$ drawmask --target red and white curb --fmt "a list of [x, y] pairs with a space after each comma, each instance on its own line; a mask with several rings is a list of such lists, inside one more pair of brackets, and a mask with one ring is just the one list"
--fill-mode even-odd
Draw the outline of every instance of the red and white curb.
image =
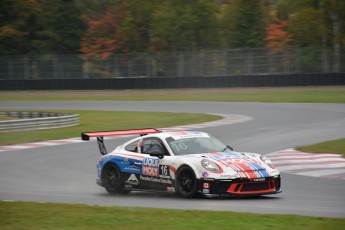
[[315, 154], [302, 152], [292, 149], [288, 149], [281, 151], [277, 152], [268, 154], [274, 165], [279, 171], [291, 174], [295, 174], [299, 175], [317, 177], [325, 178], [340, 179], [345, 180], [345, 159], [339, 154]]
[[[241, 115], [225, 114], [210, 114], [213, 115], [217, 115], [223, 117], [223, 119], [211, 122], [207, 122], [198, 124], [187, 125], [162, 128], [164, 131], [173, 130], [171, 131], [178, 130], [191, 130], [209, 127], [227, 125], [248, 121], [252, 119], [251, 117]], [[74, 138], [62, 139], [58, 140], [54, 140], [38, 142], [18, 144], [12, 145], [0, 146], [0, 152], [19, 150], [28, 149], [51, 146], [62, 145], [68, 144], [79, 143], [83, 142], [79, 136]], [[112, 137], [108, 139], [113, 139]]]
[[69, 144], [82, 142], [83, 141], [79, 138], [70, 138], [68, 139], [55, 140], [45, 141], [39, 142], [27, 143], [12, 145], [0, 146], [0, 152], [9, 151], [19, 150], [35, 148], [42, 147], [52, 146]]

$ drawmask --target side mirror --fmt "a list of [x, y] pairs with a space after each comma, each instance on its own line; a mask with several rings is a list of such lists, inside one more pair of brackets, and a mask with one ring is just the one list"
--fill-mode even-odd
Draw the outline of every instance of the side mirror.
[[163, 159], [164, 157], [164, 151], [162, 147], [163, 146], [157, 145], [154, 146], [147, 151], [146, 153], [150, 155], [150, 156], [154, 156], [160, 158], [158, 159]]
[[227, 146], [232, 152], [234, 150], [231, 146], [227, 145]]
[[150, 156], [158, 157], [159, 159], [163, 159], [164, 158], [164, 154], [159, 151], [155, 150], [149, 153]]

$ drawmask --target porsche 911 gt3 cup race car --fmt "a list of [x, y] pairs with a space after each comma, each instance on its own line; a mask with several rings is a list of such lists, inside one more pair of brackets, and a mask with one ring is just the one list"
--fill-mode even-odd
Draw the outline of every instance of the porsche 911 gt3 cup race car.
[[[145, 129], [110, 131], [94, 132], [82, 132], [82, 140], [88, 140], [92, 137], [96, 137], [102, 157], [97, 164], [98, 177], [97, 184], [105, 188], [108, 193], [115, 194], [126, 194], [133, 190], [160, 191], [175, 192], [181, 196], [187, 198], [194, 197], [198, 194], [209, 196], [232, 195], [236, 196], [249, 195], [253, 196], [280, 193], [280, 173], [266, 156], [254, 153], [236, 152], [229, 146], [222, 143], [214, 137], [204, 132], [194, 131], [181, 131], [163, 132], [157, 129], [149, 128]], [[141, 135], [117, 147], [108, 154], [104, 144], [104, 137], [139, 134]]]

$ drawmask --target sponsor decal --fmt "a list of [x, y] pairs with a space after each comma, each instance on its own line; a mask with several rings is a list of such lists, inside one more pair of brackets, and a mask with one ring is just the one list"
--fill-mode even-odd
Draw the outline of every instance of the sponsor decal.
[[176, 140], [188, 138], [205, 137], [209, 138], [208, 134], [196, 131], [181, 131], [177, 132], [174, 132], [172, 135], [172, 137]]
[[204, 194], [209, 194], [210, 192], [210, 190], [208, 189], [203, 189], [202, 192]]
[[233, 175], [220, 175], [221, 178], [231, 178], [236, 177], [239, 175], [235, 174]]
[[209, 175], [209, 173], [205, 171], [202, 171], [202, 177], [207, 178]]
[[261, 181], [265, 181], [265, 178], [255, 178], [257, 179], [253, 179], [253, 181], [257, 182]]
[[203, 183], [203, 185], [202, 185], [204, 189], [209, 189], [210, 188], [210, 184], [208, 183]]
[[175, 192], [175, 188], [173, 187], [167, 187], [167, 192]]
[[154, 176], [158, 177], [159, 175], [159, 159], [151, 158], [144, 158], [143, 160], [142, 169], [142, 173], [143, 175]]
[[132, 173], [136, 173], [140, 174], [141, 172], [141, 168], [134, 165], [131, 165], [124, 167], [123, 170], [124, 171]]
[[215, 181], [215, 178], [203, 178], [204, 181]]
[[153, 182], [165, 184], [172, 184], [172, 181], [168, 179], [161, 178], [157, 178], [148, 176], [143, 176], [141, 174], [139, 179], [144, 181]]
[[132, 185], [138, 185], [139, 183], [139, 182], [135, 174], [131, 174], [127, 181], [126, 182], [127, 184]]

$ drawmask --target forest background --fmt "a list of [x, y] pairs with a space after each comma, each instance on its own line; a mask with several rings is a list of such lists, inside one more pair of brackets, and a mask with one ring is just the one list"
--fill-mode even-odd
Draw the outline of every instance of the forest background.
[[296, 1], [284, 0], [1, 0], [0, 5], [0, 55], [4, 56], [15, 55], [77, 54], [87, 58], [96, 58], [105, 61], [114, 55], [133, 53], [192, 52], [208, 50], [224, 50], [228, 49], [269, 47], [274, 53], [279, 53], [286, 47], [293, 47], [310, 48], [318, 50], [326, 50], [332, 58], [333, 72], [339, 72], [341, 65], [341, 55], [345, 42], [345, 0], [300, 0]]

